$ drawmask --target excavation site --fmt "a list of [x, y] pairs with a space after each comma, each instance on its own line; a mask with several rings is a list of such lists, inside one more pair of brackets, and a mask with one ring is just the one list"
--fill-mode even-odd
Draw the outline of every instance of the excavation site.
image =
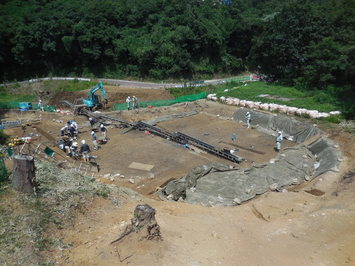
[[[52, 96], [49, 104], [61, 106], [54, 113], [37, 110], [2, 112], [2, 120], [6, 122], [5, 134], [31, 139], [13, 147], [14, 152], [33, 156], [38, 173], [39, 193], [44, 200], [65, 203], [65, 209], [55, 209], [55, 214], [66, 222], [50, 223], [48, 237], [55, 245], [40, 252], [42, 259], [53, 264], [94, 265], [339, 265], [353, 261], [355, 214], [354, 203], [354, 134], [322, 129], [310, 119], [252, 108], [235, 106], [208, 99], [184, 102], [168, 106], [138, 108], [130, 110], [108, 111], [114, 101], [123, 103], [128, 95], [136, 95], [142, 101], [172, 98], [164, 89], [131, 88], [108, 86], [109, 107], [105, 110], [76, 109], [74, 100], [82, 93]], [[75, 157], [74, 151], [66, 148], [66, 140], [75, 146], [90, 145], [90, 154], [87, 160]], [[73, 120], [78, 126], [76, 135], [68, 136], [65, 126]], [[146, 226], [143, 211], [150, 210], [147, 236], [137, 229]], [[79, 191], [88, 192], [86, 185], [95, 187], [96, 195], [83, 198]], [[56, 177], [56, 190], [50, 187], [46, 172]], [[13, 169], [14, 159], [5, 160], [7, 168]], [[279, 151], [275, 146], [279, 135], [283, 140]], [[97, 135], [97, 144], [93, 144], [93, 134]], [[28, 259], [35, 260], [29, 252]], [[7, 201], [16, 200], [15, 196]], [[19, 208], [18, 212], [27, 212]], [[248, 125], [247, 116], [251, 117]], [[104, 136], [102, 126], [106, 129]]]

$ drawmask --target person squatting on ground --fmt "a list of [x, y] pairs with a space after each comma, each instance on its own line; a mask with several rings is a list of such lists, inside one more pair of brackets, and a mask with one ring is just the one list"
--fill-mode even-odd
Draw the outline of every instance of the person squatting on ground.
[[250, 128], [251, 119], [251, 115], [250, 112], [247, 112], [245, 116], [246, 122], [247, 124], [247, 128]]
[[138, 109], [138, 98], [135, 96], [133, 96], [132, 99], [133, 105], [133, 109]]
[[94, 149], [94, 150], [98, 150], [97, 137], [97, 135], [95, 131], [93, 129], [91, 132], [93, 145]]
[[68, 130], [69, 131], [68, 135], [72, 138], [76, 138], [75, 135], [75, 129], [74, 125], [70, 125], [70, 126]]
[[282, 133], [283, 132], [279, 131], [277, 136], [276, 138], [275, 149], [278, 153], [281, 149], [281, 146], [283, 138]]
[[80, 148], [80, 152], [82, 155], [82, 157], [86, 162], [89, 161], [90, 148], [88, 144], [86, 144], [85, 140], [82, 140], [81, 142], [82, 144]]
[[130, 96], [129, 96], [126, 98], [127, 108], [129, 111], [131, 108], [131, 104], [132, 100]]
[[100, 128], [101, 134], [103, 137], [104, 141], [108, 140], [107, 139], [107, 128], [103, 125], [105, 124], [100, 124]]
[[73, 142], [73, 143], [70, 148], [72, 157], [75, 159], [73, 160], [78, 160], [78, 144], [77, 142]]
[[64, 142], [64, 149], [66, 153], [66, 154], [68, 157], [71, 156], [71, 152], [70, 147], [72, 146], [73, 140], [72, 138], [68, 139], [65, 139]]
[[60, 129], [61, 133], [61, 136], [69, 135], [67, 134], [69, 133], [68, 130], [70, 126], [70, 122], [68, 121], [65, 126]]

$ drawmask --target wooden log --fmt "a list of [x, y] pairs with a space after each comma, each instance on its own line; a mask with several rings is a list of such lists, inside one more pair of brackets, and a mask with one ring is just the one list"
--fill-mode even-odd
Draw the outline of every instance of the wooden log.
[[31, 156], [20, 155], [16, 155], [15, 157], [14, 155], [14, 164], [13, 173], [12, 184], [15, 189], [22, 192], [30, 193], [34, 193], [35, 185], [35, 171], [34, 158]]
[[155, 218], [155, 209], [147, 204], [142, 205], [137, 205], [134, 211], [133, 216], [131, 220], [131, 224], [127, 226], [121, 236], [115, 240], [110, 243], [112, 244], [121, 240], [133, 232], [136, 232], [139, 240], [145, 239], [150, 240], [162, 240], [161, 232], [160, 231], [160, 227], [157, 222]]

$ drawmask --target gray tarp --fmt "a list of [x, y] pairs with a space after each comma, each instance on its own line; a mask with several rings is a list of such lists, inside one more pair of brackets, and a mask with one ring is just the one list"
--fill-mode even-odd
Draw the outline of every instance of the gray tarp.
[[301, 143], [315, 135], [320, 134], [320, 130], [316, 126], [296, 120], [284, 115], [279, 115], [267, 113], [256, 111], [249, 109], [244, 108], [242, 109], [238, 109], [234, 114], [234, 120], [239, 121], [245, 122], [245, 115], [248, 110], [251, 114], [251, 125], [256, 127], [259, 130], [263, 132], [271, 135], [279, 130], [282, 130], [284, 137], [292, 136], [294, 141]]
[[321, 138], [309, 145], [309, 148], [312, 153], [316, 155], [318, 163], [318, 164], [314, 177], [316, 177], [328, 171], [337, 167], [339, 163], [339, 159], [341, 158], [341, 154], [335, 143], [328, 139], [324, 138]]
[[[198, 203], [207, 206], [222, 205], [226, 206], [239, 204], [267, 191], [272, 190], [277, 190], [279, 191], [288, 186], [302, 183], [306, 180], [312, 179], [325, 172], [337, 167], [341, 155], [335, 143], [323, 137], [306, 146], [302, 144], [296, 147], [285, 149], [278, 157], [263, 165], [257, 165], [248, 169], [232, 169], [227, 165], [219, 163], [213, 163], [196, 167], [187, 175], [177, 180], [169, 182], [158, 194], [163, 199], [167, 198], [175, 200], [182, 198], [187, 202], [192, 203]], [[286, 116], [278, 116], [271, 114], [245, 109], [239, 109], [234, 115], [234, 119], [238, 121], [245, 121], [245, 113], [250, 110], [252, 117], [252, 123], [257, 129], [269, 134], [273, 134], [278, 130], [282, 130], [285, 136], [294, 136], [294, 141], [303, 142], [322, 132], [315, 126], [292, 119]]]
[[315, 158], [306, 147], [302, 146], [297, 148], [288, 148], [271, 163], [255, 166], [249, 169], [232, 169], [227, 165], [214, 163], [197, 167], [193, 169], [188, 175], [178, 180], [173, 181], [160, 191], [160, 196], [163, 198], [169, 196], [170, 199], [177, 200], [181, 197], [187, 202], [192, 203], [200, 203], [207, 206], [222, 205], [234, 205], [250, 199], [269, 190], [281, 190], [287, 186], [304, 182], [305, 178], [308, 179], [314, 173]]

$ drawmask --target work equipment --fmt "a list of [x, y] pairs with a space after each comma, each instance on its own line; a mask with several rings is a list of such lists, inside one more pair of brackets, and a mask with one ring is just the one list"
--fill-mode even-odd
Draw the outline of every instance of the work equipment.
[[30, 102], [20, 102], [19, 105], [20, 110], [23, 111], [32, 110], [32, 103]]
[[[86, 109], [82, 109], [78, 112], [74, 110], [74, 112], [78, 114], [83, 115], [94, 118], [102, 122], [106, 120], [109, 120], [115, 123], [119, 124], [120, 127], [129, 128], [129, 130], [149, 131], [149, 133], [156, 135], [168, 140], [173, 141], [179, 144], [186, 145], [184, 144], [192, 145], [196, 147], [209, 153], [233, 162], [236, 163], [241, 163], [244, 159], [238, 156], [231, 154], [223, 149], [221, 150], [209, 144], [180, 132], [171, 133], [158, 127], [151, 125], [141, 121], [131, 123], [106, 115], [100, 114], [96, 114]], [[66, 104], [71, 107], [74, 108], [76, 106], [67, 101]]]
[[[82, 114], [83, 111], [103, 108], [108, 102], [106, 92], [103, 86], [102, 82], [101, 82], [95, 86], [89, 91], [89, 95], [87, 99], [80, 98], [75, 100], [74, 104], [66, 100], [62, 101], [62, 105], [63, 104], [73, 109], [75, 115], [76, 114]], [[102, 103], [101, 96], [94, 93], [98, 91], [99, 90], [101, 90], [104, 100]]]
[[[84, 104], [89, 108], [91, 109], [96, 108], [103, 108], [108, 102], [105, 89], [104, 88], [102, 82], [101, 82], [95, 86], [89, 91], [89, 95], [87, 99], [83, 99], [83, 104]], [[104, 102], [102, 102], [101, 96], [94, 93], [98, 91], [99, 90], [101, 90], [103, 98], [104, 98]]]

